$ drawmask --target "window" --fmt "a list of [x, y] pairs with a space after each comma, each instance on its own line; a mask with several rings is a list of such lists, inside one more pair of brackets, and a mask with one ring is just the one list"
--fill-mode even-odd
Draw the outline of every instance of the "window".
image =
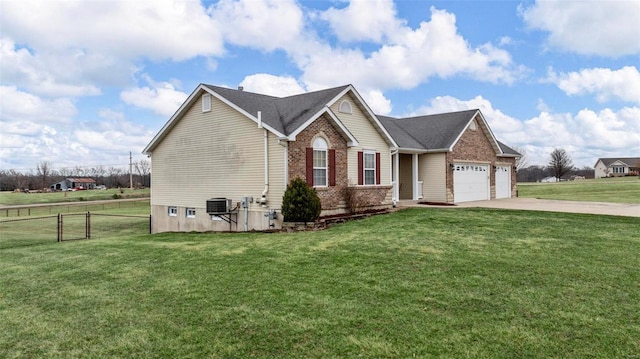
[[196, 212], [195, 208], [187, 208], [186, 211], [186, 217], [189, 218], [195, 218], [196, 214]]
[[327, 142], [322, 138], [315, 138], [313, 145], [313, 186], [327, 186], [328, 170], [327, 152], [328, 148]]
[[203, 94], [202, 97], [202, 112], [207, 112], [211, 111], [211, 95], [209, 94]]
[[177, 216], [178, 210], [177, 212], [177, 207], [173, 206], [169, 206], [171, 207], [168, 207], [168, 215], [171, 216]]
[[350, 102], [349, 102], [345, 100], [341, 102], [339, 108], [339, 112], [351, 114], [352, 112], [352, 108]]
[[613, 173], [620, 174], [621, 174], [625, 173], [624, 168], [625, 167], [613, 167]]
[[376, 154], [373, 152], [364, 152], [364, 185], [376, 185]]

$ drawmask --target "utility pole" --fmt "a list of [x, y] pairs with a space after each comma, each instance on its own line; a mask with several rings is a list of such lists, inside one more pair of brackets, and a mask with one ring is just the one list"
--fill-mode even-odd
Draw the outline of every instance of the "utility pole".
[[129, 165], [130, 179], [130, 189], [133, 189], [132, 172], [132, 153], [130, 150], [130, 161]]

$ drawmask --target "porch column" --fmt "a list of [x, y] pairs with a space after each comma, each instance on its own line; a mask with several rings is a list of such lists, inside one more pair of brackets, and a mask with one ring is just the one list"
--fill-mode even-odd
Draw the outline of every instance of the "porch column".
[[393, 172], [392, 176], [393, 180], [393, 200], [397, 202], [398, 200], [399, 202], [399, 158], [400, 154], [398, 150], [395, 155], [392, 155], [392, 159], [393, 163], [392, 168], [393, 168]]
[[418, 200], [419, 198], [418, 183], [418, 154], [412, 154], [412, 188], [413, 200]]

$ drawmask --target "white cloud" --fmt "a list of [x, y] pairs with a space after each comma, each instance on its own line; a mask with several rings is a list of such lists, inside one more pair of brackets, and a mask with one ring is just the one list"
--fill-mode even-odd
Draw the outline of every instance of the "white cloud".
[[388, 115], [392, 110], [392, 105], [390, 100], [386, 98], [382, 92], [378, 90], [365, 90], [362, 92], [358, 91], [362, 94], [361, 95], [367, 104], [375, 114], [384, 115]]
[[456, 20], [454, 15], [445, 11], [431, 8], [431, 21], [422, 22], [416, 30], [404, 27], [396, 31], [391, 42], [382, 46], [368, 55], [358, 49], [331, 48], [328, 44], [317, 48], [298, 64], [304, 72], [302, 79], [310, 89], [322, 88], [347, 83], [352, 83], [359, 87], [381, 89], [400, 88], [407, 89], [412, 88], [426, 81], [431, 77], [445, 78], [458, 75], [493, 83], [513, 83], [526, 72], [525, 68], [514, 65], [509, 53], [488, 43], [473, 49], [464, 38], [457, 33]]
[[244, 79], [240, 84], [246, 91], [254, 92], [277, 97], [284, 97], [302, 93], [306, 91], [295, 78], [288, 76], [273, 76], [275, 75], [261, 73], [247, 76]]
[[41, 98], [32, 94], [18, 90], [15, 86], [0, 86], [0, 109], [1, 107], [0, 118], [3, 121], [30, 121], [36, 123], [69, 123], [73, 117], [77, 112], [75, 105], [70, 99], [65, 98], [61, 98], [50, 100]]
[[583, 69], [578, 72], [562, 73], [555, 73], [551, 68], [549, 71], [548, 81], [553, 82], [568, 95], [576, 95], [593, 94], [599, 102], [605, 102], [615, 98], [629, 102], [640, 103], [640, 73], [636, 67], [632, 66], [627, 66], [617, 70], [613, 70], [606, 68], [601, 68]]
[[295, 1], [291, 0], [242, 0], [238, 1], [222, 0], [208, 8], [208, 12], [215, 21], [218, 29], [223, 33], [225, 40], [237, 45], [247, 46], [270, 51], [276, 49], [284, 49], [292, 47], [297, 42], [304, 27], [304, 16], [301, 9]]
[[549, 33], [548, 42], [550, 46], [579, 54], [615, 57], [640, 53], [640, 2], [635, 0], [607, 1], [596, 0], [568, 1], [539, 1], [527, 8], [520, 8], [520, 13], [526, 23], [530, 28], [543, 30]]
[[122, 91], [120, 98], [126, 103], [142, 108], [151, 110], [155, 113], [167, 118], [173, 115], [180, 106], [187, 98], [188, 94], [175, 89], [174, 85], [168, 82], [156, 83], [147, 76], [144, 78], [149, 82], [150, 86], [132, 88]]
[[388, 38], [393, 37], [396, 33], [400, 32], [406, 21], [396, 18], [396, 10], [393, 1], [389, 0], [351, 0], [346, 8], [338, 9], [332, 7], [320, 14], [320, 18], [327, 21], [338, 39], [345, 42], [358, 41], [371, 41], [379, 43]]
[[617, 156], [626, 156], [640, 152], [640, 107], [625, 107], [617, 111], [608, 108], [600, 111], [584, 109], [575, 114], [569, 113], [552, 113], [545, 111], [530, 119], [516, 119], [493, 107], [490, 101], [479, 96], [469, 100], [462, 100], [449, 96], [442, 96], [430, 100], [429, 105], [420, 108], [416, 111], [404, 116], [411, 116], [474, 109], [479, 108], [487, 120], [497, 138], [508, 145], [526, 148], [529, 165], [547, 165], [549, 153], [555, 148], [563, 148], [569, 152], [576, 166], [592, 166], [598, 157]]
[[135, 59], [141, 56], [153, 59], [170, 59], [178, 61], [201, 55], [222, 54], [223, 44], [219, 29], [200, 3], [195, 1], [168, 0], [164, 1], [129, 1], [123, 0], [103, 2], [89, 1], [61, 1], [11, 0], [3, 2], [3, 9], [0, 20], [3, 24], [3, 31], [20, 43], [27, 43], [37, 51], [63, 52], [70, 48], [93, 54], [109, 54], [117, 58]]

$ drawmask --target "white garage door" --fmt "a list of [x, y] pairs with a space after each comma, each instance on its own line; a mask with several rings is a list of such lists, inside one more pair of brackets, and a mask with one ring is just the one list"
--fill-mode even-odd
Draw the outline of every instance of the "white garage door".
[[511, 198], [511, 166], [497, 166], [496, 169], [495, 179], [496, 185], [496, 198]]
[[489, 165], [481, 164], [454, 164], [454, 202], [458, 203], [471, 201], [486, 200], [490, 199], [489, 192]]

